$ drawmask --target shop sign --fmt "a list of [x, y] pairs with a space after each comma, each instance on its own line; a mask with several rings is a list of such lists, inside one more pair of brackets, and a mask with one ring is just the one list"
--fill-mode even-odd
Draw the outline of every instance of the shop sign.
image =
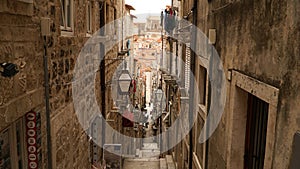
[[28, 169], [36, 169], [38, 168], [37, 147], [37, 132], [36, 123], [37, 119], [36, 116], [36, 112], [31, 111], [27, 113], [25, 117], [26, 119], [26, 137], [28, 157]]

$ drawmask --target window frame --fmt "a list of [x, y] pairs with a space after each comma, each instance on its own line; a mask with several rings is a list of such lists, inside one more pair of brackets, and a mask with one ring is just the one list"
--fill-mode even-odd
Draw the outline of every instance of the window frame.
[[199, 104], [206, 107], [207, 101], [207, 93], [208, 75], [207, 77], [208, 73], [207, 68], [200, 64], [199, 63], [198, 72], [198, 85], [199, 99], [198, 97], [199, 101]]
[[86, 28], [87, 34], [92, 34], [93, 32], [93, 12], [92, 8], [93, 10], [93, 5], [91, 0], [89, 0], [87, 1], [86, 10], [86, 23], [87, 27]]
[[[61, 31], [69, 32], [73, 32], [74, 30], [74, 0], [60, 0], [61, 10], [61, 15], [62, 23], [60, 23], [60, 27]], [[66, 3], [70, 2], [69, 7], [70, 5], [70, 18], [68, 18], [68, 12], [69, 11], [65, 10], [65, 6], [63, 4], [64, 1], [64, 4], [68, 4]], [[67, 22], [69, 21], [70, 19], [70, 26], [68, 26]], [[62, 24], [63, 22], [63, 26]]]

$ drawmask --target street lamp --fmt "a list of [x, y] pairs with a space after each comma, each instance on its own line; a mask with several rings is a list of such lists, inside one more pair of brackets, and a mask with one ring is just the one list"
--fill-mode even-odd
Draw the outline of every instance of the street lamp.
[[122, 95], [127, 94], [128, 94], [129, 89], [131, 82], [132, 79], [131, 78], [128, 70], [122, 70], [122, 72], [118, 80], [118, 83], [119, 89]]
[[155, 92], [156, 100], [159, 102], [161, 102], [163, 97], [163, 91], [161, 89], [157, 89]]
[[[163, 91], [160, 89], [156, 89], [154, 93], [155, 95], [155, 101], [157, 105], [156, 107], [158, 110], [158, 105], [160, 105], [160, 109], [163, 109], [162, 108], [162, 103], [163, 95]], [[158, 116], [159, 112], [158, 114], [159, 111], [156, 111], [155, 117], [156, 116]], [[160, 110], [161, 111], [163, 110]], [[156, 120], [156, 117], [155, 118]]]

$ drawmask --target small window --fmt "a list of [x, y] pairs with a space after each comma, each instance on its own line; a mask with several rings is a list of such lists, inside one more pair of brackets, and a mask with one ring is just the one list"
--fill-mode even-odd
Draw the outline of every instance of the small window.
[[92, 2], [89, 0], [87, 4], [87, 17], [86, 15], [87, 21], [87, 33], [90, 33], [88, 34], [92, 33]]
[[61, 30], [66, 31], [71, 31], [69, 32], [73, 31], [73, 0], [60, 0], [61, 4], [61, 16], [60, 20]]
[[206, 103], [206, 86], [207, 82], [206, 84], [207, 78], [207, 72], [206, 68], [200, 65], [199, 68], [199, 77], [198, 81], [199, 80], [198, 84], [199, 94], [199, 103], [203, 105], [207, 104]]

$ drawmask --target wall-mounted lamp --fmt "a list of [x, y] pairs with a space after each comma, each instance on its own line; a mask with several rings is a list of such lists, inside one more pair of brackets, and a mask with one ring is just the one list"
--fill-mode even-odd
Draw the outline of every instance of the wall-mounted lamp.
[[2, 76], [5, 77], [12, 77], [18, 73], [19, 71], [16, 64], [10, 63], [0, 63], [0, 65], [3, 69], [3, 71], [0, 71]]
[[131, 78], [128, 70], [122, 70], [122, 72], [118, 80], [119, 90], [120, 88], [120, 94], [124, 94], [123, 95], [130, 93], [129, 92], [128, 93], [129, 89], [132, 79]]

